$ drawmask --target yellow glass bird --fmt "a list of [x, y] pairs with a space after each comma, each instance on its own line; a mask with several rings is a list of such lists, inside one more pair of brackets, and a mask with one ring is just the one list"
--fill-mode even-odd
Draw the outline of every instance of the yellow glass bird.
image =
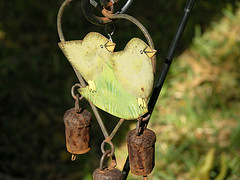
[[96, 91], [96, 88], [93, 80], [94, 80], [99, 73], [101, 73], [106, 65], [105, 61], [109, 59], [108, 57], [115, 47], [115, 44], [113, 43], [105, 37], [100, 34], [95, 32], [90, 32], [92, 33], [87, 34], [83, 40], [68, 41], [62, 42], [58, 44], [61, 49], [65, 55], [72, 65], [83, 77], [88, 84], [89, 85], [88, 87], [90, 91]]
[[145, 42], [138, 38], [132, 38], [127, 44], [124, 50], [119, 52], [114, 53], [111, 59], [111, 63], [113, 68], [113, 71], [118, 81], [124, 89], [132, 95], [137, 97], [137, 102], [140, 107], [147, 108], [147, 100], [152, 90], [154, 79], [154, 75], [152, 67], [151, 59], [156, 52], [156, 50], [152, 50]]
[[80, 94], [90, 101], [92, 104], [109, 113], [120, 118], [129, 119], [135, 119], [143, 115], [148, 112], [147, 103], [148, 98], [152, 90], [153, 82], [153, 71], [151, 61], [151, 57], [157, 52], [151, 49], [145, 42], [137, 38], [130, 40], [123, 51], [113, 52], [115, 45], [105, 37], [98, 33], [91, 32], [81, 41], [60, 42], [59, 45], [66, 57], [87, 82], [89, 86], [79, 89]]

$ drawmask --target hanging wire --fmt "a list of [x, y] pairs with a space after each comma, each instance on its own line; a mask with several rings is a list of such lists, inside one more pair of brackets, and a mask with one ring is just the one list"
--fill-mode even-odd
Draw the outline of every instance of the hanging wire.
[[105, 156], [110, 157], [112, 158], [112, 162], [111, 163], [108, 167], [108, 169], [112, 169], [116, 167], [117, 165], [117, 163], [115, 155], [111, 156], [108, 155], [111, 153], [111, 150], [108, 150], [104, 152], [100, 160], [99, 168], [101, 172], [102, 171], [104, 170], [104, 165], [103, 167], [104, 159], [107, 157]]
[[[125, 19], [130, 21], [136, 25], [142, 32], [147, 40], [147, 41], [149, 45], [153, 50], [155, 49], [153, 41], [149, 33], [145, 27], [135, 18], [129, 15], [125, 14], [113, 14], [107, 10], [105, 8], [102, 12], [104, 16], [105, 16], [110, 19]], [[155, 54], [152, 58], [152, 63], [153, 71], [155, 74], [156, 68], [156, 56]]]
[[115, 127], [111, 133], [109, 137], [106, 138], [106, 140], [112, 140], [115, 135], [124, 121], [126, 119], [121, 118], [118, 123]]
[[[64, 11], [66, 7], [72, 0], [65, 0], [61, 6], [58, 13], [57, 18], [57, 28], [59, 37], [61, 42], [65, 42], [65, 39], [62, 30], [62, 16]], [[107, 138], [109, 135], [101, 118], [97, 109], [94, 105], [90, 103], [90, 105], [94, 113], [100, 127], [102, 131], [105, 138]], [[73, 67], [75, 74], [76, 74], [81, 86], [85, 87], [87, 85], [85, 81], [83, 79], [79, 72]]]
[[[111, 24], [113, 23], [109, 24], [106, 24], [104, 29], [106, 34], [109, 36], [109, 40], [112, 42], [113, 42], [112, 37], [113, 33], [114, 34], [116, 26], [115, 28], [115, 24]], [[112, 31], [110, 32], [108, 32], [108, 27], [111, 26], [112, 27]]]
[[[109, 135], [101, 117], [97, 109], [93, 104], [89, 102], [90, 105], [94, 113], [99, 125], [104, 136], [106, 140], [112, 140], [116, 133], [117, 132], [124, 121], [124, 119], [120, 119], [118, 123], [115, 127], [109, 137]], [[72, 0], [65, 0], [62, 4], [59, 10], [57, 17], [57, 28], [59, 37], [61, 42], [65, 42], [65, 38], [63, 34], [62, 27], [62, 16], [64, 11], [66, 7]], [[74, 88], [77, 87], [84, 87], [87, 85], [86, 83], [79, 72], [73, 67], [74, 70], [80, 83], [81, 84], [75, 84], [72, 88], [71, 92], [73, 97], [75, 98], [76, 96], [74, 93]], [[111, 41], [111, 34], [112, 36], [115, 30], [115, 26], [112, 27], [114, 27], [112, 32], [110, 33], [108, 33]], [[125, 4], [124, 8], [128, 8], [130, 4]], [[91, 1], [91, 4], [97, 5], [94, 1]], [[104, 20], [107, 17], [103, 17]], [[130, 0], [126, 1], [129, 3]], [[82, 98], [83, 97], [80, 97], [80, 101]], [[87, 0], [88, 2], [90, 1], [88, 0]], [[85, 0], [81, 0], [83, 1]]]

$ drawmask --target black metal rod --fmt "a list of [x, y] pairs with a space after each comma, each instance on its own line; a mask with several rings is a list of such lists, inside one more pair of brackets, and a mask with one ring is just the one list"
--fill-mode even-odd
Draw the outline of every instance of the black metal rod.
[[185, 6], [184, 14], [180, 23], [178, 27], [175, 35], [172, 41], [167, 54], [165, 58], [164, 64], [159, 75], [156, 83], [151, 97], [149, 103], [149, 113], [151, 114], [154, 108], [159, 95], [168, 72], [174, 56], [176, 50], [183, 33], [190, 15], [190, 14], [195, 2], [195, 0], [189, 0], [186, 7]]
[[[186, 7], [185, 7], [183, 16], [172, 41], [167, 54], [165, 58], [163, 66], [157, 79], [156, 83], [154, 87], [153, 92], [148, 105], [149, 112], [147, 113], [151, 115], [156, 103], [165, 80], [171, 64], [178, 45], [183, 33], [185, 28], [191, 12], [195, 2], [195, 0], [189, 0], [187, 3]], [[123, 175], [122, 180], [126, 180], [127, 177], [129, 173], [130, 168], [129, 161], [129, 157], [127, 157], [125, 164], [122, 171]]]

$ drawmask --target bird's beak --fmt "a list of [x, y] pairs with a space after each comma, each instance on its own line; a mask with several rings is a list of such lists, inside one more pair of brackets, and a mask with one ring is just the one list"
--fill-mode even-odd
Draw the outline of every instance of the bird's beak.
[[148, 45], [144, 50], [145, 54], [150, 58], [152, 58], [154, 56], [157, 51], [153, 49], [151, 49]]
[[105, 45], [105, 47], [109, 52], [113, 52], [115, 48], [116, 44], [110, 41], [108, 41]]

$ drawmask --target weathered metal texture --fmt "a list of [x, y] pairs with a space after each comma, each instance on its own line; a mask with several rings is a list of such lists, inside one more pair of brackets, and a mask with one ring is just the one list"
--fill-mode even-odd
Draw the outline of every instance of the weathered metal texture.
[[115, 168], [117, 164], [116, 162], [116, 158], [114, 154], [110, 157], [112, 157], [112, 161], [110, 165], [108, 167], [104, 168], [103, 165], [104, 161], [107, 156], [111, 154], [113, 149], [112, 150], [108, 150], [104, 151], [104, 152], [101, 158], [100, 163], [100, 164], [99, 168], [95, 169], [93, 173], [93, 180], [122, 180], [122, 172], [119, 170]]
[[142, 134], [138, 136], [136, 133], [136, 129], [134, 129], [129, 132], [127, 136], [127, 142], [129, 157], [130, 167], [131, 173], [141, 176], [145, 176], [149, 174], [150, 174], [154, 167], [155, 163], [155, 148], [156, 136], [154, 132], [148, 129], [144, 130], [143, 134]]
[[83, 110], [78, 113], [75, 111], [75, 107], [65, 112], [64, 117], [65, 128], [66, 144], [67, 149], [70, 153], [75, 154], [83, 154], [89, 151], [90, 149], [90, 130], [91, 118], [91, 114], [88, 110]]
[[107, 168], [102, 171], [101, 172], [100, 168], [98, 168], [94, 170], [93, 175], [93, 180], [122, 180], [122, 172], [119, 170], [115, 168], [111, 169], [109, 169]]

